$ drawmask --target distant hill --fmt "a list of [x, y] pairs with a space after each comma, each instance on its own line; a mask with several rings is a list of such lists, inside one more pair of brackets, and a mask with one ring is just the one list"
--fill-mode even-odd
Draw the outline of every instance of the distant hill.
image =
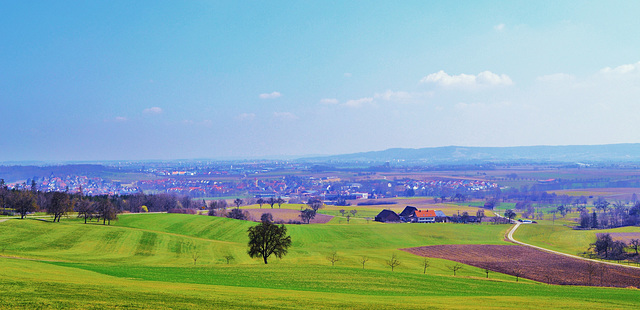
[[380, 162], [404, 160], [410, 162], [417, 162], [437, 164], [461, 164], [485, 162], [559, 162], [574, 163], [629, 162], [640, 161], [640, 144], [581, 145], [555, 146], [530, 146], [508, 147], [473, 147], [451, 146], [414, 149], [408, 148], [395, 148], [382, 151], [377, 151], [309, 158], [303, 159], [310, 161], [333, 161], [352, 162], [357, 161]]

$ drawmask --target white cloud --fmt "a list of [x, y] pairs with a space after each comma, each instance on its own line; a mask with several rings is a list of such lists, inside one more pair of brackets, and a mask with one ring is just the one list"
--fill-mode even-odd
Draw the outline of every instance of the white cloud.
[[274, 118], [285, 120], [295, 120], [299, 119], [296, 115], [290, 112], [274, 112], [273, 114]]
[[389, 101], [403, 101], [408, 100], [413, 98], [412, 94], [402, 91], [395, 91], [387, 90], [386, 92], [382, 93], [378, 93], [374, 94], [374, 98]]
[[563, 73], [555, 73], [557, 74], [553, 74], [541, 76], [537, 77], [536, 81], [545, 82], [557, 82], [574, 81], [576, 76], [572, 75]]
[[163, 109], [159, 107], [153, 107], [145, 109], [143, 111], [144, 114], [161, 114], [163, 111]]
[[506, 86], [514, 84], [508, 75], [502, 74], [500, 75], [487, 71], [482, 72], [477, 75], [462, 74], [458, 75], [450, 75], [441, 70], [439, 72], [430, 74], [419, 81], [422, 83], [434, 83], [442, 87], [466, 88], [471, 89], [495, 86]]
[[505, 27], [505, 24], [503, 23], [496, 25], [492, 28], [495, 28], [493, 29], [499, 32], [503, 31]]
[[280, 92], [275, 91], [271, 93], [264, 93], [259, 95], [259, 98], [262, 99], [273, 99], [278, 98], [282, 96]]
[[606, 67], [600, 70], [600, 73], [607, 74], [622, 74], [639, 73], [640, 71], [640, 62], [638, 62], [634, 64], [625, 64], [614, 68]]
[[245, 120], [247, 121], [255, 119], [256, 115], [253, 113], [242, 113], [236, 116], [237, 121], [238, 120], [245, 121]]
[[323, 104], [331, 105], [338, 104], [339, 102], [337, 99], [333, 98], [325, 98], [320, 100], [320, 103]]
[[348, 78], [352, 76], [352, 74], [350, 73], [344, 73], [344, 76]]
[[116, 116], [114, 120], [117, 122], [125, 122], [129, 120], [125, 117], [121, 116]]
[[373, 102], [373, 98], [371, 97], [367, 97], [363, 98], [346, 101], [344, 105], [349, 107], [353, 107], [356, 108], [361, 107], [365, 104]]

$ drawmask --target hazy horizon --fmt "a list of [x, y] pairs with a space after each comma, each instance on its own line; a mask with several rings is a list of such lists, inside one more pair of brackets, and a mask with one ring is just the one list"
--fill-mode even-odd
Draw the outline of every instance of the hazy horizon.
[[47, 162], [260, 158], [295, 157], [344, 154], [400, 148], [417, 148], [450, 146], [491, 147], [549, 145], [596, 145], [640, 142], [637, 119], [640, 111], [640, 41], [632, 39], [640, 25], [640, 2], [532, 2], [528, 1], [420, 2], [283, 2], [254, 3], [233, 1], [199, 2], [114, 1], [102, 2], [71, 1], [59, 2], [17, 1], [0, 4], [3, 45], [0, 50], [0, 162], [42, 161]]

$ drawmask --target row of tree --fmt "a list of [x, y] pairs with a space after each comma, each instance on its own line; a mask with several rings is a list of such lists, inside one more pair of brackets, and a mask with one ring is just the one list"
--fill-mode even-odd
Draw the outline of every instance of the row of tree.
[[[640, 246], [640, 239], [631, 239], [629, 244], [619, 240], [613, 240], [612, 236], [606, 232], [602, 234], [598, 234], [595, 242], [591, 244], [589, 249], [593, 251], [597, 256], [604, 259], [623, 260], [632, 257], [637, 257]], [[629, 254], [626, 249], [635, 251]]]

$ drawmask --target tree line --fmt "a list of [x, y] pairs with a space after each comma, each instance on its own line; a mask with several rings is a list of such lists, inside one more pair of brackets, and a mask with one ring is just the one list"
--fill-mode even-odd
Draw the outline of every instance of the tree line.
[[130, 195], [113, 195], [87, 196], [82, 193], [82, 189], [78, 192], [45, 192], [37, 190], [34, 182], [30, 188], [20, 189], [9, 189], [1, 178], [0, 181], [0, 213], [7, 215], [19, 215], [22, 219], [30, 213], [41, 211], [53, 216], [53, 222], [59, 222], [62, 217], [66, 216], [75, 211], [79, 218], [83, 218], [87, 222], [93, 220], [101, 221], [105, 224], [109, 224], [111, 220], [116, 220], [119, 213], [126, 212], [165, 212], [186, 213], [181, 210], [188, 210], [203, 209], [204, 201], [197, 201], [185, 196], [181, 197], [167, 194], [150, 194], [138, 193]]

